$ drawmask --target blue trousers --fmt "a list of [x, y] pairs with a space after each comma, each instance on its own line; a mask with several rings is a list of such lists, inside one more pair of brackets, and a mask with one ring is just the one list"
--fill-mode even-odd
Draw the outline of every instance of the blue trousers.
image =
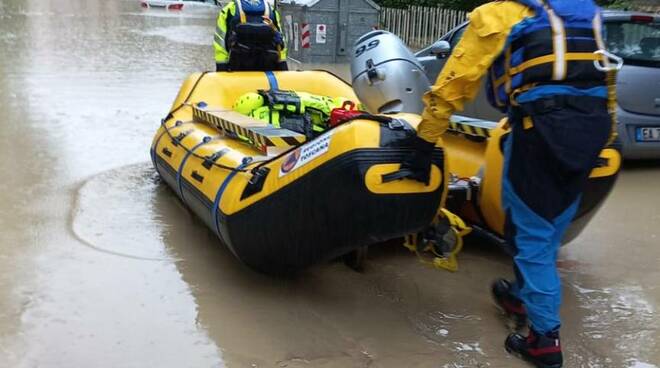
[[[503, 206], [506, 214], [505, 237], [515, 247], [514, 266], [516, 280], [513, 291], [525, 305], [532, 328], [539, 333], [546, 333], [560, 328], [559, 312], [561, 301], [561, 291], [560, 280], [556, 266], [558, 252], [563, 235], [578, 211], [581, 194], [601, 150], [607, 141], [611, 124], [604, 99], [589, 97], [574, 97], [568, 102], [563, 98], [556, 105], [553, 101], [536, 104], [545, 107], [550, 107], [549, 111], [539, 111], [532, 105], [516, 109], [509, 117], [512, 129], [504, 144], [504, 171], [502, 187]], [[532, 118], [533, 127], [525, 127], [521, 122], [524, 117]]]

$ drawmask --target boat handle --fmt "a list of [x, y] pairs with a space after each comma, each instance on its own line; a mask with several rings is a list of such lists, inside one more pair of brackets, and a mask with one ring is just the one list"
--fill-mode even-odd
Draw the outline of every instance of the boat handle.
[[384, 174], [381, 176], [383, 184], [388, 183], [394, 181], [403, 179], [413, 175], [413, 171], [409, 169], [401, 169], [394, 172], [388, 174]]
[[201, 183], [203, 183], [204, 177], [201, 175], [195, 170], [194, 170], [191, 175], [191, 177]]

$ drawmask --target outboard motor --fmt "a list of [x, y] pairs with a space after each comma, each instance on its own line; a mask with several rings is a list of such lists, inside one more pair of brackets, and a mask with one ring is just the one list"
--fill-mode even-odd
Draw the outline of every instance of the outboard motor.
[[386, 31], [378, 30], [367, 33], [356, 42], [351, 68], [352, 84], [355, 92], [361, 101], [371, 113], [398, 113], [402, 112], [420, 114], [424, 107], [422, 97], [430, 88], [431, 83], [425, 74], [423, 68], [414, 55], [396, 35]]

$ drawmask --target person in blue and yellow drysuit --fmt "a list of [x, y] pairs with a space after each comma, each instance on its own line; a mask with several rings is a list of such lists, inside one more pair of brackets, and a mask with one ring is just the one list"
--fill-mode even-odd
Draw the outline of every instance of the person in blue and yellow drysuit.
[[491, 104], [507, 113], [511, 131], [504, 143], [503, 204], [506, 215], [506, 238], [517, 250], [514, 259], [515, 281], [497, 280], [492, 287], [493, 297], [504, 310], [518, 319], [529, 322], [529, 335], [510, 334], [505, 343], [506, 349], [528, 359], [538, 367], [562, 367], [563, 361], [559, 337], [560, 281], [556, 267], [557, 255], [561, 238], [576, 212], [584, 186], [601, 150], [614, 136], [608, 98], [609, 93], [606, 74], [594, 65], [594, 61], [605, 63], [594, 51], [606, 49], [602, 41], [600, 9], [590, 0], [511, 0], [490, 2], [474, 10], [470, 15], [470, 23], [431, 90], [424, 97], [426, 106], [414, 145], [415, 149], [402, 165], [413, 179], [428, 183], [433, 145], [448, 126], [449, 115], [462, 109], [465, 101], [474, 98], [484, 75]]
[[233, 0], [222, 9], [218, 15], [213, 45], [215, 53], [216, 71], [254, 71], [287, 70], [287, 51], [286, 42], [283, 36], [279, 12], [272, 8], [266, 0]]

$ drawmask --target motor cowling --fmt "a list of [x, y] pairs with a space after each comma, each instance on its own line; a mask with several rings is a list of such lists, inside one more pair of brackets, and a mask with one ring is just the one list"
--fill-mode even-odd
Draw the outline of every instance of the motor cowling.
[[423, 94], [429, 90], [431, 84], [422, 67], [414, 55], [397, 36], [387, 31], [378, 30], [367, 33], [356, 41], [351, 67], [352, 84], [355, 92], [361, 101], [371, 113], [398, 113], [402, 112], [420, 114], [424, 107], [422, 100]]

